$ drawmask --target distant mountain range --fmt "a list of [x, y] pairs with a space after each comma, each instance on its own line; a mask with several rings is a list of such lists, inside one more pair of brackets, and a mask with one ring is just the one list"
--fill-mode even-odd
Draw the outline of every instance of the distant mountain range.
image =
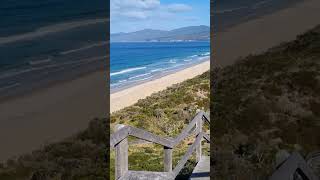
[[177, 41], [209, 41], [210, 39], [210, 27], [202, 25], [200, 26], [190, 26], [176, 29], [168, 31], [162, 30], [146, 29], [134, 32], [126, 33], [119, 33], [111, 34], [110, 38], [111, 42], [156, 42]]

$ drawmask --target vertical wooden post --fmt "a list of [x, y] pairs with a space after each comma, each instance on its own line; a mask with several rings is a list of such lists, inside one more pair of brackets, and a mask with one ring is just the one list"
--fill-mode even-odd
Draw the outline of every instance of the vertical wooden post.
[[[115, 157], [116, 155], [115, 162], [116, 163], [115, 170], [115, 178], [116, 180], [123, 176], [128, 170], [128, 140], [129, 139], [125, 138], [116, 145], [115, 146]], [[117, 131], [118, 130], [124, 126], [118, 125], [116, 127]]]
[[164, 171], [167, 172], [172, 172], [172, 148], [166, 147], [164, 147]]
[[[202, 153], [202, 149], [201, 140], [200, 143], [197, 147], [196, 145], [196, 161], [199, 162], [201, 158]], [[196, 130], [197, 134], [197, 137], [202, 131], [202, 117], [198, 119], [196, 123], [196, 127], [197, 131]]]

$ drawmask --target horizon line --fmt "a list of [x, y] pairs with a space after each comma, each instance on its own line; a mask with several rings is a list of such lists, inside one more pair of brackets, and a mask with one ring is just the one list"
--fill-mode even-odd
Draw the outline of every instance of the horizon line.
[[210, 25], [193, 25], [189, 26], [184, 26], [168, 30], [161, 29], [157, 29], [147, 28], [142, 29], [128, 32], [110, 32], [110, 35], [114, 34], [127, 33], [132, 33], [141, 31], [146, 30], [153, 30], [166, 31], [170, 31], [182, 28], [189, 27], [204, 26], [209, 27], [210, 29]]

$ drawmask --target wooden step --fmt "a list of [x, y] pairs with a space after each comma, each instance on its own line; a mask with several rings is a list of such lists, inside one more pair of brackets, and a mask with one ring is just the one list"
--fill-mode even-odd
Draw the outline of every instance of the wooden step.
[[200, 161], [198, 162], [189, 179], [192, 180], [210, 180], [210, 157], [208, 156], [202, 156]]

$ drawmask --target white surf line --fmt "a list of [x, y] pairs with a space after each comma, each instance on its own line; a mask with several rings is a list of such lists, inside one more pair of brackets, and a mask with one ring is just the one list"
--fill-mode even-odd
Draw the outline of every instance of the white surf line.
[[137, 79], [137, 78], [149, 75], [151, 75], [151, 73], [144, 73], [146, 74], [142, 74], [134, 76], [129, 78], [130, 80], [133, 79]]
[[40, 70], [48, 68], [57, 67], [64, 65], [71, 65], [73, 64], [87, 62], [87, 63], [99, 60], [105, 58], [109, 57], [107, 55], [105, 56], [101, 56], [89, 58], [81, 59], [77, 61], [66, 62], [64, 63], [57, 64], [53, 64], [41, 67], [34, 67], [27, 69], [16, 72], [9, 73], [2, 75], [0, 75], [0, 79], [2, 79], [19, 75], [25, 73], [31, 72], [33, 71]]
[[3, 90], [11, 89], [12, 88], [20, 85], [20, 83], [13, 83], [15, 84], [11, 84], [7, 86], [3, 87], [0, 88], [0, 91], [5, 91]]
[[48, 34], [55, 33], [72, 29], [84, 26], [100, 23], [104, 23], [109, 21], [109, 19], [107, 18], [102, 18], [98, 19], [92, 19], [81, 21], [77, 21], [62, 23], [57, 24], [48, 26], [42, 27], [34, 31], [22, 34], [15, 35], [7, 37], [0, 37], [0, 45], [1, 45], [14, 42], [23, 40], [27, 40], [34, 39], [34, 38], [44, 36]]
[[136, 67], [134, 68], [130, 68], [115, 72], [111, 73], [110, 72], [110, 76], [113, 76], [123, 74], [130, 72], [136, 71], [139, 70], [148, 68], [146, 67]]
[[36, 65], [45, 63], [49, 63], [51, 60], [51, 58], [49, 57], [46, 59], [31, 61], [29, 61], [29, 64], [32, 65]]
[[65, 66], [63, 65], [71, 65], [72, 68], [75, 67], [79, 66], [86, 63], [90, 63], [96, 61], [106, 58], [108, 57], [106, 56], [99, 56], [97, 57], [87, 58], [76, 61], [67, 62], [58, 64], [54, 64], [43, 67], [37, 69], [35, 70], [39, 70], [49, 68], [57, 67], [57, 69], [53, 70], [48, 72], [47, 74], [49, 73], [61, 71], [61, 70], [65, 69]]
[[83, 50], [89, 49], [95, 47], [105, 45], [107, 44], [107, 41], [104, 41], [102, 42], [90, 45], [85, 46], [77, 49], [74, 49], [66, 51], [60, 53], [61, 55], [65, 55], [69, 54]]
[[137, 82], [147, 80], [153, 78], [153, 76], [151, 76], [141, 79], [130, 81], [133, 82]]
[[155, 69], [150, 71], [151, 72], [157, 72], [163, 70], [163, 68], [159, 68]]

